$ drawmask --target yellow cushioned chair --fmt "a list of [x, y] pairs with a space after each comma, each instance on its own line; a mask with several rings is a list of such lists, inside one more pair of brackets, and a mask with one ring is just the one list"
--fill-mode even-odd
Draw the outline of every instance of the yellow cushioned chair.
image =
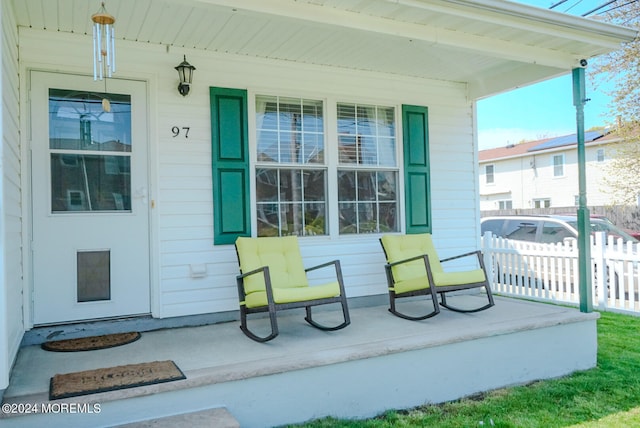
[[[305, 320], [313, 326], [322, 330], [338, 330], [350, 324], [350, 320], [339, 259], [310, 268], [305, 270], [296, 235], [285, 237], [266, 237], [256, 238], [238, 237], [235, 243], [241, 274], [237, 276], [237, 283], [240, 303], [241, 329], [251, 339], [261, 342], [265, 342], [274, 338], [278, 335], [276, 312], [285, 309], [305, 307], [306, 311]], [[343, 312], [344, 322], [334, 327], [327, 327], [317, 323], [312, 318], [311, 307], [330, 303], [341, 303]], [[268, 311], [271, 324], [271, 333], [263, 338], [249, 331], [247, 324], [247, 314]], [[330, 266], [334, 266], [336, 281], [321, 285], [309, 285], [306, 272]]]
[[[380, 239], [387, 261], [385, 267], [388, 283], [390, 302], [390, 312], [400, 317], [411, 320], [421, 320], [437, 315], [439, 311], [439, 305], [437, 299], [437, 294], [441, 295], [441, 306], [457, 312], [475, 312], [487, 309], [494, 305], [494, 301], [487, 277], [482, 256], [480, 251], [471, 252], [440, 260], [433, 244], [431, 234], [423, 234], [397, 235], [385, 235]], [[455, 307], [447, 303], [446, 293], [466, 289], [484, 287], [488, 298], [488, 304], [478, 308], [466, 309]], [[399, 312], [396, 308], [396, 298], [424, 295], [430, 296], [433, 302], [434, 310], [422, 316], [411, 316]], [[460, 272], [445, 272], [441, 263], [459, 258], [476, 255], [478, 259], [478, 268]]]

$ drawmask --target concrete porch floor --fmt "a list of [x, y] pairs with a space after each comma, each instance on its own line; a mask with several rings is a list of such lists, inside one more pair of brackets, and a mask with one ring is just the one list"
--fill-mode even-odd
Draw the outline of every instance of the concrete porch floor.
[[[572, 308], [497, 297], [495, 307], [478, 313], [460, 314], [443, 309], [438, 316], [417, 323], [390, 315], [384, 306], [351, 309], [352, 324], [341, 331], [323, 332], [308, 326], [301, 311], [285, 311], [279, 318], [280, 336], [264, 345], [253, 341], [241, 334], [237, 322], [144, 332], [138, 341], [121, 347], [86, 352], [60, 353], [44, 351], [38, 346], [24, 346], [19, 352], [4, 399], [5, 403], [48, 403], [49, 380], [54, 374], [159, 360], [173, 360], [187, 376], [185, 380], [84, 396], [55, 401], [71, 403], [100, 403], [101, 413], [66, 413], [11, 416], [0, 414], [3, 426], [27, 427], [53, 423], [57, 426], [112, 426], [226, 407], [242, 427], [262, 427], [301, 422], [326, 415], [348, 418], [370, 417], [392, 408], [408, 408], [422, 404], [443, 402], [478, 392], [540, 379], [556, 377], [595, 366], [597, 349], [596, 323], [598, 313], [584, 314]], [[478, 295], [465, 295], [452, 298], [466, 305], [482, 305], [486, 297]], [[341, 314], [337, 311], [318, 312], [318, 318], [338, 320]], [[267, 320], [254, 319], [252, 326], [267, 325]], [[407, 304], [425, 305], [424, 301]]]

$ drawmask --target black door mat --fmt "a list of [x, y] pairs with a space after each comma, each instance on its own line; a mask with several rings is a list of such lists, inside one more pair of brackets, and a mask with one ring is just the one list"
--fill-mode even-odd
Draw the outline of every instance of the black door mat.
[[128, 344], [138, 340], [142, 335], [138, 332], [131, 332], [127, 333], [122, 333], [112, 334], [82, 338], [46, 342], [41, 345], [41, 348], [48, 351], [61, 352], [69, 352], [88, 351], [109, 348]]

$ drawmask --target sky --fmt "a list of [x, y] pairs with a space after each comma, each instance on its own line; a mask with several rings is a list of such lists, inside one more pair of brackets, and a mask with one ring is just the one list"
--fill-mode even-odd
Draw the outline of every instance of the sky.
[[[529, 141], [576, 133], [576, 110], [573, 104], [573, 88], [571, 72], [565, 76], [560, 77], [478, 101], [477, 108], [478, 132], [478, 143], [481, 150], [515, 144], [524, 140]], [[586, 76], [586, 96], [589, 100], [584, 107], [585, 130], [593, 127], [609, 125], [612, 120], [608, 114], [610, 98], [607, 94], [613, 87], [601, 85], [594, 87], [587, 71]], [[604, 4], [606, 0], [568, 0], [561, 5], [557, 6], [554, 10], [576, 15], [580, 15]], [[560, 0], [513, 0], [547, 9]]]

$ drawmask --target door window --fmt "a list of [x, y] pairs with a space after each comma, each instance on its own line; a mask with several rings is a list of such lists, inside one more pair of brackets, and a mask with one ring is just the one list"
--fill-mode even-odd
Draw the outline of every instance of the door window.
[[[107, 94], [99, 94], [57, 89], [49, 89], [49, 142], [51, 173], [51, 212], [56, 213], [87, 211], [131, 211], [131, 95]], [[109, 106], [105, 105], [104, 99], [109, 100]]]

